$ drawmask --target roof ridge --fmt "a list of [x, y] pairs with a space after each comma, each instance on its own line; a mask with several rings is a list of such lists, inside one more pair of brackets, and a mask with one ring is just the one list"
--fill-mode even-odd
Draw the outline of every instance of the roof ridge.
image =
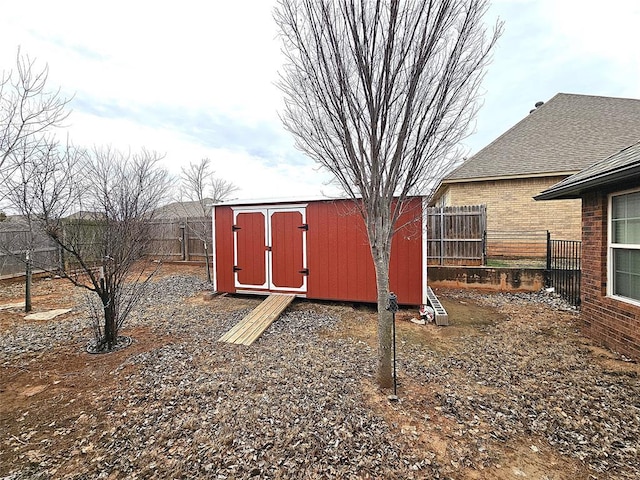
[[554, 98], [560, 95], [566, 96], [585, 97], [596, 98], [616, 100], [625, 100], [625, 101], [629, 100], [633, 101], [640, 102], [640, 99], [629, 97], [620, 97], [605, 95], [586, 94], [576, 93], [559, 92], [555, 95], [548, 101], [550, 101]]

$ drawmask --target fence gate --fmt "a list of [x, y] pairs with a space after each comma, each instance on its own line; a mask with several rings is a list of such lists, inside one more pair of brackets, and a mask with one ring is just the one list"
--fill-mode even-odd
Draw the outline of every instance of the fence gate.
[[547, 233], [547, 257], [546, 274], [548, 286], [554, 287], [556, 292], [574, 306], [580, 306], [581, 255], [581, 241], [559, 240], [552, 240]]

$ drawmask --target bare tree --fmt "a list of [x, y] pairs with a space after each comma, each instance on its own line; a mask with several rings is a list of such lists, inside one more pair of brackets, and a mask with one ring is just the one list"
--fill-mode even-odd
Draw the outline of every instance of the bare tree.
[[0, 249], [6, 255], [25, 263], [25, 311], [31, 311], [31, 277], [33, 268], [50, 269], [53, 263], [48, 255], [41, 255], [37, 248], [47, 243], [41, 221], [43, 217], [62, 216], [74, 203], [74, 184], [72, 175], [68, 175], [82, 152], [70, 145], [61, 145], [42, 134], [29, 139], [24, 138], [14, 146], [11, 153], [12, 167], [10, 174], [5, 175], [0, 190], [0, 194], [9, 207], [20, 216], [21, 231], [15, 235], [5, 234]]
[[[215, 176], [215, 172], [211, 168], [211, 159], [204, 158], [198, 163], [190, 163], [188, 167], [182, 167], [181, 174], [180, 203], [183, 207], [184, 216], [189, 217], [188, 213], [196, 211], [199, 218], [208, 220], [197, 221], [191, 231], [203, 243], [207, 276], [207, 281], [211, 283], [211, 276], [209, 256], [209, 230], [212, 205], [228, 199], [232, 194], [238, 190], [237, 186], [230, 182]], [[187, 211], [184, 202], [189, 201], [195, 208]]]
[[70, 100], [62, 97], [59, 90], [47, 90], [48, 70], [46, 65], [41, 69], [37, 69], [35, 61], [24, 55], [18, 50], [16, 58], [16, 71], [3, 71], [0, 81], [0, 173], [6, 173], [15, 163], [11, 162], [10, 156], [16, 148], [24, 149], [31, 146], [35, 148], [41, 141], [42, 135], [49, 132], [53, 128], [61, 126], [70, 113], [67, 108]]
[[426, 191], [432, 181], [445, 174], [455, 160], [455, 149], [468, 130], [478, 107], [478, 90], [489, 55], [501, 31], [500, 23], [489, 34], [481, 20], [488, 6], [487, 0], [279, 0], [274, 16], [282, 37], [287, 60], [279, 85], [285, 96], [284, 125], [295, 137], [297, 147], [333, 174], [342, 189], [355, 200], [365, 223], [376, 273], [378, 298], [378, 358], [377, 381], [382, 388], [392, 386], [391, 356], [392, 334], [392, 315], [387, 310], [389, 295], [389, 264], [392, 238], [408, 197]]
[[[153, 262], [149, 256], [153, 238], [151, 234], [153, 213], [169, 192], [169, 175], [158, 166], [162, 156], [145, 150], [129, 156], [109, 147], [94, 149], [81, 157], [78, 162], [59, 172], [60, 182], [73, 178], [73, 193], [57, 198], [55, 188], [48, 187], [38, 180], [35, 188], [42, 192], [35, 195], [44, 199], [37, 208], [45, 232], [60, 246], [67, 258], [67, 269], [63, 274], [76, 285], [96, 294], [100, 298], [99, 307], [93, 310], [95, 338], [94, 351], [109, 351], [115, 348], [119, 340], [118, 333], [134, 306], [140, 299], [145, 286], [159, 266], [159, 262]], [[62, 215], [64, 203], [72, 199], [76, 213], [71, 216]]]
[[[34, 198], [30, 179], [36, 172], [42, 174], [51, 166], [52, 158], [58, 155], [58, 147], [51, 130], [61, 126], [70, 113], [67, 109], [69, 100], [62, 97], [59, 90], [47, 90], [48, 69], [46, 65], [41, 69], [36, 68], [35, 61], [24, 55], [18, 49], [16, 57], [16, 71], [4, 71], [0, 77], [0, 199], [26, 218], [26, 233], [22, 247], [26, 275], [25, 310], [29, 311], [31, 307], [30, 293], [31, 268], [33, 260], [34, 239], [36, 234], [32, 212]], [[15, 256], [15, 249], [11, 248], [10, 253]]]

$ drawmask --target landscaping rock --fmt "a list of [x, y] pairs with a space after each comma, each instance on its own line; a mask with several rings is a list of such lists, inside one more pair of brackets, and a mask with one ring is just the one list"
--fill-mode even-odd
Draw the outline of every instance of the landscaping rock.
[[[449, 328], [400, 322], [397, 362], [399, 386], [397, 400], [388, 401], [389, 391], [375, 388], [375, 315], [371, 310], [296, 301], [251, 347], [220, 343], [216, 340], [259, 303], [259, 299], [222, 297], [201, 301], [208, 284], [193, 276], [171, 276], [153, 282], [122, 331], [126, 336], [135, 331], [133, 346], [113, 354], [103, 378], [111, 380], [109, 388], [94, 388], [73, 415], [33, 418], [43, 412], [18, 411], [11, 421], [12, 434], [0, 438], [0, 449], [13, 457], [0, 472], [7, 479], [46, 478], [435, 478], [573, 478], [634, 479], [640, 477], [640, 387], [637, 372], [597, 361], [588, 341], [580, 337], [576, 312], [549, 294], [484, 294], [455, 291], [437, 292], [441, 299], [495, 312], [495, 320], [453, 335], [463, 322], [453, 316]], [[6, 368], [37, 369], [39, 360], [63, 347], [81, 351], [91, 335], [87, 317], [81, 313], [69, 319], [11, 326], [0, 336], [0, 364]], [[30, 400], [54, 393], [52, 409], [72, 408], [74, 400], [82, 401], [71, 385], [82, 384], [64, 378], [44, 389], [32, 384]], [[561, 476], [548, 471], [552, 462], [560, 462]], [[153, 336], [155, 343], [144, 343], [143, 335]], [[90, 356], [98, 369], [101, 356]], [[345, 328], [345, 315], [352, 317]]]

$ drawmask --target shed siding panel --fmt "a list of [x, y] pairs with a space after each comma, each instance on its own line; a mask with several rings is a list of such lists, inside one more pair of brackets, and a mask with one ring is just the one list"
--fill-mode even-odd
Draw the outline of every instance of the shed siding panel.
[[309, 229], [307, 234], [309, 275], [308, 280], [308, 297], [320, 299], [358, 301], [375, 301], [375, 275], [362, 219], [346, 200], [333, 202], [315, 202], [308, 205], [307, 214]]
[[303, 276], [301, 272], [303, 268], [303, 231], [300, 227], [302, 226], [302, 216], [300, 212], [275, 212], [271, 218], [273, 274], [272, 282], [276, 287], [283, 288], [301, 288], [303, 285]]
[[397, 293], [399, 303], [417, 305], [421, 303], [421, 289], [422, 262], [426, 260], [422, 259], [422, 208], [421, 201], [413, 200], [409, 209], [399, 220], [397, 224], [403, 227], [394, 236], [392, 245], [390, 275], [391, 290]]
[[231, 207], [216, 207], [216, 213], [215, 217], [216, 227], [216, 265], [217, 287], [218, 291], [231, 293], [235, 292], [233, 273], [233, 254], [234, 250], [232, 229], [233, 223], [233, 213]]
[[[350, 201], [310, 203], [307, 210], [309, 229], [308, 235], [309, 277], [308, 297], [321, 299], [372, 302], [377, 302], [375, 270], [363, 220]], [[397, 293], [400, 303], [418, 305], [421, 301], [421, 282], [422, 266], [421, 229], [420, 224], [421, 202], [416, 200], [411, 210], [404, 214], [398, 224], [404, 226], [393, 239], [390, 270], [390, 280], [391, 290]]]

